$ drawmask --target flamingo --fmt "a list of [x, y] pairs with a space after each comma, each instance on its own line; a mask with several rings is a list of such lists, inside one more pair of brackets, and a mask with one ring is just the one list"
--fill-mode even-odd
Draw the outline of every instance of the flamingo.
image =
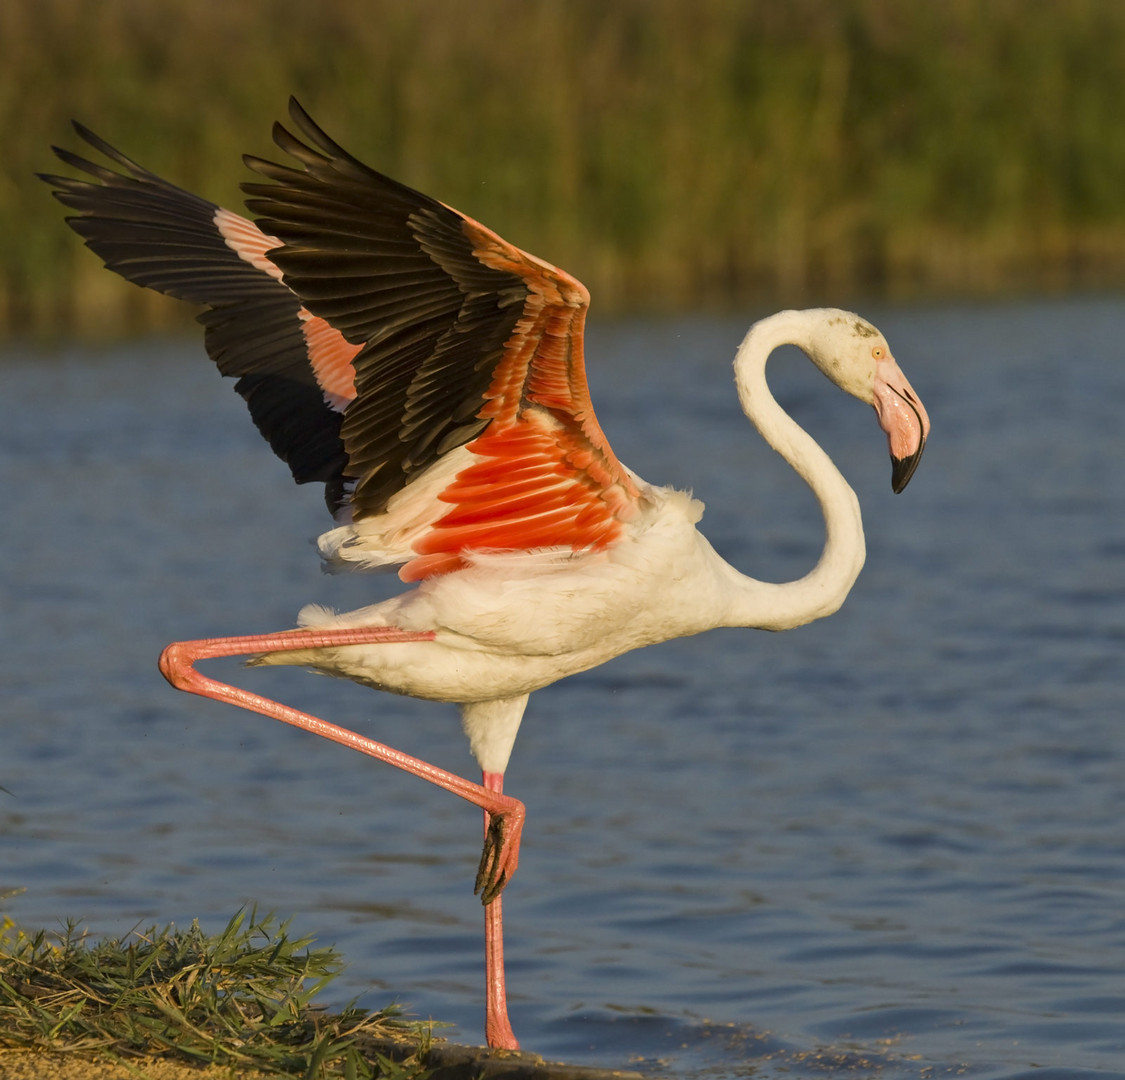
[[[929, 418], [878, 329], [856, 314], [832, 308], [777, 313], [752, 325], [737, 351], [733, 369], [739, 401], [750, 422], [812, 489], [822, 508], [827, 539], [816, 567], [798, 580], [780, 584], [754, 580], [723, 561], [696, 527], [704, 508], [688, 494], [647, 483], [616, 459], [595, 417], [584, 370], [582, 334], [590, 295], [576, 278], [509, 243], [477, 221], [362, 164], [338, 145], [291, 98], [291, 130], [275, 123], [273, 140], [296, 164], [243, 159], [260, 180], [242, 185], [254, 222], [157, 177], [76, 122], [77, 134], [117, 168], [97, 164], [56, 146], [54, 154], [85, 177], [42, 174], [58, 200], [78, 214], [66, 220], [110, 269], [141, 286], [201, 305], [207, 352], [246, 402], [254, 422], [298, 483], [322, 482], [335, 525], [317, 541], [326, 568], [339, 572], [396, 569], [408, 592], [341, 614], [311, 604], [282, 632], [171, 643], [159, 667], [172, 686], [258, 712], [343, 744], [433, 783], [484, 809], [485, 841], [474, 888], [485, 906], [485, 1034], [490, 1047], [515, 1049], [504, 979], [501, 894], [517, 868], [525, 806], [503, 791], [503, 776], [531, 692], [633, 649], [717, 627], [791, 628], [832, 614], [843, 603], [865, 560], [859, 501], [830, 458], [772, 398], [765, 377], [766, 360], [779, 345], [796, 345], [840, 388], [873, 408], [888, 440], [895, 493], [910, 481], [929, 435]], [[460, 705], [463, 729], [482, 775], [478, 784], [311, 715], [202, 675], [198, 661], [236, 654], [257, 665], [300, 665], [381, 690]]]

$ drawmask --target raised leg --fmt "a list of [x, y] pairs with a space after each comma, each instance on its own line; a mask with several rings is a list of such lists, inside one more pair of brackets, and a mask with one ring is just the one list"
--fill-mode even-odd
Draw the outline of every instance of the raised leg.
[[516, 870], [525, 809], [522, 803], [502, 793], [502, 774], [485, 772], [482, 786], [341, 727], [253, 693], [203, 676], [193, 665], [200, 660], [228, 656], [250, 655], [348, 645], [433, 640], [434, 634], [385, 628], [302, 630], [271, 634], [170, 643], [160, 657], [160, 671], [178, 689], [237, 705], [317, 734], [425, 779], [482, 808], [485, 814], [485, 844], [475, 886], [485, 906], [486, 932], [486, 1035], [489, 1046], [518, 1049], [507, 1015], [503, 957], [501, 907], [499, 895]]
[[[506, 985], [503, 950], [502, 900], [498, 893], [485, 906], [486, 1004], [486, 1039], [490, 1047], [517, 1050], [519, 1046], [511, 1027], [507, 1012]], [[498, 794], [502, 793], [503, 773], [483, 772], [483, 786]], [[487, 859], [495, 826], [492, 815], [485, 809], [484, 824], [486, 841], [484, 858]]]

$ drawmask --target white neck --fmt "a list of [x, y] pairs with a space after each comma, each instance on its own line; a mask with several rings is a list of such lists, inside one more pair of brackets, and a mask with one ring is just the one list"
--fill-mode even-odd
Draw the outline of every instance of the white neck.
[[775, 401], [765, 379], [765, 365], [771, 353], [780, 345], [791, 344], [810, 352], [807, 321], [802, 312], [792, 311], [775, 315], [754, 325], [738, 350], [734, 364], [736, 385], [742, 408], [763, 437], [806, 482], [819, 500], [826, 527], [826, 543], [814, 570], [798, 580], [781, 584], [763, 583], [747, 577], [728, 567], [731, 577], [726, 624], [780, 630], [802, 625], [837, 611], [851, 589], [865, 561], [865, 543], [858, 498], [825, 452]]

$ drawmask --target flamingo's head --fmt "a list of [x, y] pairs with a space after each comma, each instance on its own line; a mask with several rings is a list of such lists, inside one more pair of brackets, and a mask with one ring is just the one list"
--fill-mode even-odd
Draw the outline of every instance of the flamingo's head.
[[881, 427], [887, 435], [892, 465], [892, 489], [897, 494], [904, 489], [915, 471], [924, 449], [930, 428], [927, 412], [894, 358], [882, 333], [859, 315], [830, 308], [822, 312], [811, 342], [810, 357], [825, 374], [844, 390], [874, 407]]

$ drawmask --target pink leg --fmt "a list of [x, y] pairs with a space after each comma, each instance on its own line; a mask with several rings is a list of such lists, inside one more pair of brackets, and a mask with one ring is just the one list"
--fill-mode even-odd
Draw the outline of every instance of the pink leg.
[[[489, 1046], [513, 1050], [519, 1050], [519, 1044], [514, 1035], [508, 1018], [503, 950], [502, 901], [498, 893], [485, 907], [486, 997], [486, 1037]], [[503, 786], [503, 773], [483, 772], [483, 786], [501, 795]], [[486, 838], [490, 835], [494, 825], [489, 811], [485, 810], [484, 821]]]
[[487, 989], [486, 1034], [490, 1047], [519, 1048], [507, 1018], [503, 962], [500, 893], [516, 870], [525, 809], [521, 802], [502, 793], [502, 774], [484, 774], [483, 786], [338, 726], [253, 693], [203, 676], [193, 666], [200, 660], [228, 656], [251, 655], [345, 645], [434, 640], [433, 632], [406, 632], [392, 627], [357, 629], [301, 630], [262, 635], [175, 642], [166, 647], [160, 658], [160, 670], [167, 680], [176, 688], [243, 707], [317, 734], [425, 779], [484, 809], [487, 835], [475, 887], [486, 907], [486, 969]]

